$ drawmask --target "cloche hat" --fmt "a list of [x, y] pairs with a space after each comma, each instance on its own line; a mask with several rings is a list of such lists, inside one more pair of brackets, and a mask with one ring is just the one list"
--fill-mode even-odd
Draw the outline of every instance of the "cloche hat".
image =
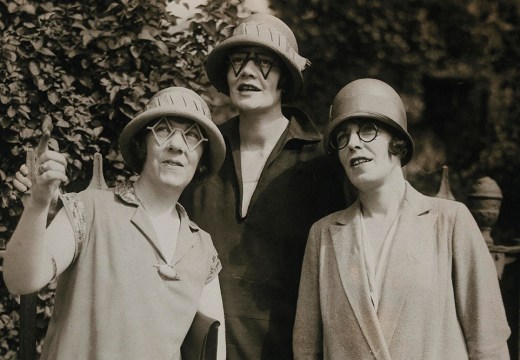
[[366, 78], [353, 81], [342, 88], [335, 97], [332, 105], [330, 109], [330, 121], [325, 131], [323, 144], [326, 152], [331, 154], [332, 150], [330, 139], [338, 126], [349, 119], [361, 117], [374, 119], [391, 127], [403, 135], [407, 143], [408, 150], [405, 156], [401, 161], [402, 166], [406, 165], [412, 158], [414, 150], [414, 145], [413, 140], [407, 130], [407, 120], [405, 107], [400, 97], [394, 89], [384, 82], [376, 79]]
[[243, 46], [258, 46], [266, 48], [272, 51], [280, 57], [286, 65], [289, 71], [290, 80], [283, 99], [289, 101], [295, 99], [301, 92], [303, 85], [303, 79], [302, 72], [306, 67], [310, 65], [310, 61], [298, 54], [298, 47], [296, 39], [292, 31], [283, 21], [272, 15], [259, 13], [251, 15], [243, 20], [240, 24], [235, 27], [232, 36], [222, 42], [211, 51], [209, 55], [205, 66], [208, 77], [210, 81], [216, 89], [229, 96], [229, 90], [227, 80], [227, 55], [230, 49]]
[[164, 116], [174, 116], [191, 120], [200, 125], [207, 137], [209, 146], [205, 151], [209, 151], [210, 167], [209, 171], [211, 175], [215, 174], [220, 168], [224, 160], [225, 154], [225, 144], [222, 135], [217, 127], [212, 120], [210, 111], [205, 101], [197, 94], [193, 91], [189, 89], [181, 87], [169, 87], [158, 92], [150, 99], [144, 109], [126, 125], [121, 134], [119, 141], [120, 149], [124, 160], [128, 166], [138, 173], [143, 166], [136, 152], [135, 144], [132, 140], [141, 129], [148, 125], [151, 121]]

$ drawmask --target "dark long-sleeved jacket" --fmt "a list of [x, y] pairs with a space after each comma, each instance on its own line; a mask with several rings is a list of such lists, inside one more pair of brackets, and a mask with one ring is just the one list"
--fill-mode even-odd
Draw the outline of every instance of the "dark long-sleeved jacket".
[[306, 114], [296, 108], [284, 107], [284, 115], [290, 120], [288, 127], [269, 156], [251, 200], [246, 218], [240, 215], [242, 189], [240, 159], [239, 118], [235, 117], [220, 127], [226, 141], [227, 151], [225, 162], [219, 173], [203, 184], [186, 189], [181, 200], [191, 218], [203, 229], [211, 234], [223, 266], [220, 276], [226, 321], [228, 359], [292, 359], [291, 339], [295, 313], [302, 260], [309, 229], [313, 222], [326, 215], [344, 207], [354, 199], [345, 185], [344, 172], [333, 164], [322, 152], [321, 136]]

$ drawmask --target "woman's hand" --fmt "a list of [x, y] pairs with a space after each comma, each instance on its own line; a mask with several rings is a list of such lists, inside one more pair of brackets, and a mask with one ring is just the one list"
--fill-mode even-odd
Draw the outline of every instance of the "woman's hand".
[[35, 165], [32, 174], [29, 173], [27, 166], [22, 166], [16, 175], [16, 179], [13, 182], [16, 188], [24, 192], [31, 189], [31, 195], [28, 201], [30, 205], [40, 207], [48, 207], [55, 198], [60, 184], [67, 181], [66, 171], [67, 161], [64, 155], [48, 148], [48, 143], [50, 139], [50, 130], [45, 130], [39, 143], [36, 151], [35, 160]]
[[29, 177], [29, 171], [28, 167], [24, 164], [23, 164], [18, 172], [16, 172], [15, 177], [13, 180], [13, 184], [16, 190], [20, 191], [24, 195], [29, 194], [32, 186], [32, 183]]

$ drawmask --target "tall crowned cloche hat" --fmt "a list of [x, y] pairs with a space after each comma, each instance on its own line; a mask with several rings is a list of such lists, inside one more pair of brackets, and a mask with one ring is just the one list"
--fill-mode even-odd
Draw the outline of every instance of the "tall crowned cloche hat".
[[187, 119], [199, 124], [208, 140], [208, 146], [205, 151], [209, 151], [210, 166], [209, 173], [212, 175], [218, 172], [224, 160], [225, 154], [225, 144], [222, 134], [212, 120], [209, 108], [205, 101], [197, 94], [193, 91], [189, 89], [181, 87], [170, 87], [162, 90], [155, 94], [148, 102], [144, 109], [127, 124], [120, 135], [119, 144], [122, 155], [124, 160], [129, 167], [136, 172], [140, 172], [142, 168], [142, 162], [139, 158], [135, 144], [132, 139], [145, 127], [155, 119], [166, 116], [173, 116]]
[[385, 124], [398, 131], [404, 138], [407, 143], [407, 152], [404, 158], [401, 159], [401, 165], [404, 166], [411, 160], [414, 150], [414, 143], [407, 129], [407, 119], [405, 107], [400, 97], [392, 87], [384, 82], [376, 79], [368, 78], [353, 81], [342, 88], [335, 97], [332, 105], [330, 109], [330, 121], [325, 131], [323, 144], [326, 152], [333, 153], [330, 140], [338, 126], [347, 120], [360, 117], [365, 118], [371, 118]]
[[227, 54], [233, 48], [244, 46], [257, 46], [266, 48], [272, 51], [280, 57], [285, 64], [289, 72], [289, 82], [284, 95], [284, 100], [289, 101], [293, 100], [300, 94], [303, 87], [303, 80], [302, 71], [310, 65], [310, 61], [299, 55], [297, 41], [291, 29], [281, 20], [274, 16], [267, 14], [258, 13], [249, 16], [236, 26], [232, 35], [214, 48], [208, 56], [205, 66], [208, 77], [213, 86], [222, 93], [229, 95], [229, 90], [227, 80]]

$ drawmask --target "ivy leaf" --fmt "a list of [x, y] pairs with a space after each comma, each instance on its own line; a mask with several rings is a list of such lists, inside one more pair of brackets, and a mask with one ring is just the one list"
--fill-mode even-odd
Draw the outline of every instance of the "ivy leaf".
[[102, 133], [103, 129], [103, 126], [99, 126], [101, 127], [97, 127], [93, 129], [93, 135], [96, 137], [100, 137], [98, 136]]
[[59, 100], [58, 94], [54, 91], [50, 91], [47, 93], [47, 97], [51, 104], [56, 105]]
[[71, 127], [70, 123], [62, 119], [60, 119], [56, 122], [56, 126], [60, 127], [61, 128], [69, 128]]
[[142, 47], [138, 47], [138, 46], [133, 45], [131, 46], [130, 47], [130, 51], [132, 55], [135, 59], [138, 59], [142, 52]]
[[8, 95], [0, 94], [0, 102], [3, 104], [7, 104], [11, 101], [11, 97]]
[[116, 86], [112, 87], [109, 93], [110, 95], [110, 102], [113, 103], [115, 98], [116, 97], [118, 92], [119, 92], [120, 88], [119, 86]]
[[33, 15], [36, 13], [36, 9], [33, 4], [27, 3], [20, 7], [20, 9], [28, 14]]
[[6, 59], [10, 61], [15, 62], [17, 59], [17, 54], [11, 51], [5, 50], [2, 52], [2, 56]]
[[44, 55], [51, 56], [56, 56], [54, 52], [47, 48], [43, 48], [43, 47], [37, 50], [37, 51], [42, 54]]
[[45, 83], [44, 79], [40, 77], [39, 77], [35, 79], [38, 90], [43, 91], [45, 91], [49, 89], [49, 86], [46, 84]]
[[69, 118], [74, 116], [75, 110], [73, 106], [66, 106], [64, 110], [64, 114], [68, 117], [69, 117]]
[[34, 133], [34, 130], [29, 128], [25, 128], [21, 130], [19, 134], [22, 139], [27, 139], [32, 137]]
[[16, 114], [16, 111], [13, 106], [10, 106], [7, 111], [7, 115], [11, 118], [14, 118]]
[[167, 45], [162, 41], [159, 40], [154, 42], [155, 44], [164, 55], [169, 55], [169, 49]]
[[82, 162], [77, 159], [74, 159], [73, 164], [77, 169], [82, 169], [83, 165]]
[[54, 151], [59, 151], [59, 144], [57, 140], [55, 138], [51, 137], [49, 140], [49, 148]]
[[0, 123], [4, 129], [8, 128], [10, 126], [11, 122], [10, 118], [8, 117], [0, 117]]
[[8, 2], [7, 8], [9, 13], [13, 13], [18, 9], [18, 5], [14, 2]]

